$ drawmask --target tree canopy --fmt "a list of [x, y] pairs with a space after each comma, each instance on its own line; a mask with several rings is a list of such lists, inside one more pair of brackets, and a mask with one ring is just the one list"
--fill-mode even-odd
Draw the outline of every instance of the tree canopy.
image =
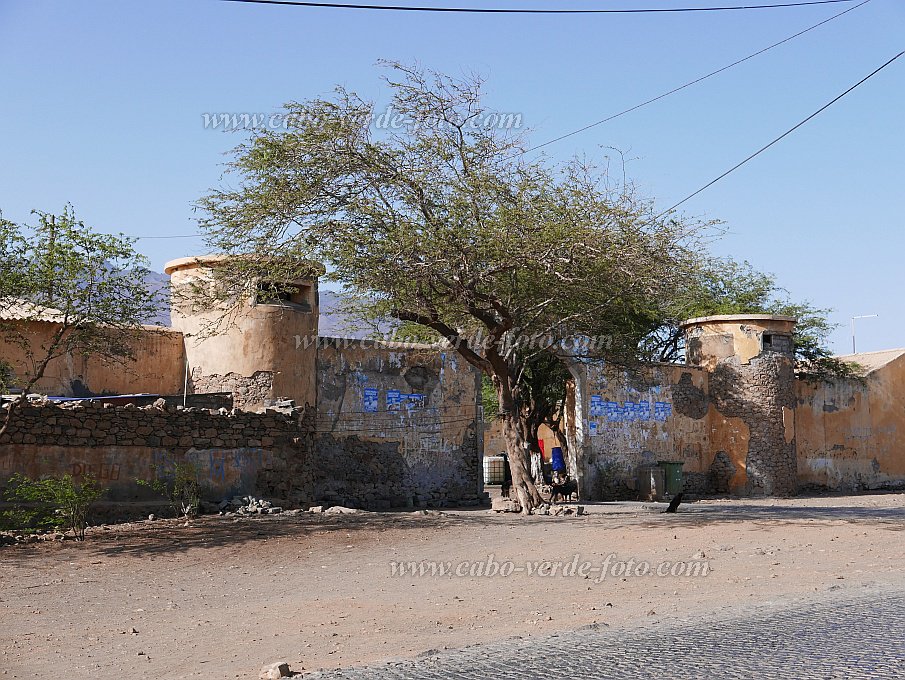
[[[51, 361], [64, 356], [94, 355], [109, 361], [122, 361], [133, 356], [134, 340], [144, 321], [156, 316], [161, 304], [160, 293], [150, 290], [145, 281], [147, 261], [135, 252], [131, 240], [125, 237], [97, 233], [77, 219], [71, 206], [67, 206], [59, 215], [37, 212], [37, 224], [31, 226], [0, 219], [0, 342], [19, 348], [23, 361], [14, 366], [7, 364], [2, 388], [22, 390], [23, 398], [41, 379]], [[53, 331], [44, 339], [35, 341], [30, 322], [50, 322]], [[3, 432], [19, 401], [8, 408]]]
[[292, 280], [291, 262], [323, 261], [329, 278], [340, 283], [367, 308], [369, 316], [430, 329], [491, 380], [509, 451], [514, 488], [525, 511], [541, 501], [524, 467], [533, 426], [528, 422], [531, 409], [560, 391], [544, 383], [544, 376], [561, 381], [564, 356], [588, 351], [615, 363], [647, 358], [668, 338], [671, 326], [694, 308], [703, 292], [721, 300], [720, 285], [737, 285], [740, 298], [745, 282], [721, 278], [718, 260], [705, 255], [712, 223], [657, 212], [652, 201], [639, 196], [633, 187], [580, 158], [558, 166], [531, 154], [521, 133], [481, 123], [489, 118], [481, 100], [482, 81], [478, 77], [456, 78], [391, 62], [385, 82], [402, 125], [388, 131], [373, 125], [375, 105], [340, 87], [332, 97], [286, 103], [285, 130], [258, 130], [232, 154], [226, 183], [199, 200], [208, 241], [219, 252], [235, 254], [218, 273], [224, 300], [263, 277]]
[[835, 326], [827, 320], [831, 310], [818, 308], [806, 301], [796, 302], [791, 299], [787, 291], [780, 287], [774, 275], [758, 271], [749, 262], [739, 262], [726, 258], [709, 258], [697, 271], [695, 275], [673, 300], [674, 308], [662, 320], [661, 325], [642, 342], [642, 352], [648, 359], [658, 361], [677, 361], [684, 357], [684, 335], [680, 327], [682, 321], [696, 317], [727, 314], [771, 314], [795, 317], [797, 321], [793, 339], [795, 348], [796, 370], [800, 376], [812, 380], [829, 380], [858, 377], [859, 369], [858, 365], [835, 358], [826, 346], [828, 336]]

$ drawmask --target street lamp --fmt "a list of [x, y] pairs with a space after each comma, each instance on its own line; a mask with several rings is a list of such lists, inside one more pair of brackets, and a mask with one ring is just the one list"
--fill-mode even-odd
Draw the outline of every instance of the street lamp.
[[875, 318], [879, 316], [876, 314], [871, 314], [869, 315], [863, 315], [855, 316], [851, 317], [851, 323], [852, 345], [852, 353], [855, 354], [856, 352], [855, 327], [855, 319]]

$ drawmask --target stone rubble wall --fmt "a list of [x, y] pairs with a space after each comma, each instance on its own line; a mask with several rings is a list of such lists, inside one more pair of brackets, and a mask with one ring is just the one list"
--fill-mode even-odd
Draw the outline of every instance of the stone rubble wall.
[[444, 478], [413, 474], [402, 458], [399, 442], [370, 441], [359, 438], [337, 438], [317, 432], [312, 410], [284, 413], [272, 408], [262, 413], [153, 406], [145, 407], [103, 405], [95, 402], [74, 402], [63, 405], [25, 405], [15, 414], [7, 432], [0, 439], [0, 488], [16, 472], [31, 477], [71, 475], [78, 480], [90, 475], [108, 489], [105, 500], [124, 505], [159, 500], [151, 490], [136, 483], [139, 479], [149, 481], [170, 476], [178, 463], [189, 462], [196, 468], [207, 501], [216, 502], [245, 494], [270, 499], [288, 508], [340, 504], [367, 509], [414, 506], [421, 507], [478, 503], [477, 489], [460, 479], [478, 479], [477, 442], [472, 441], [463, 460], [451, 460], [446, 468], [463, 471], [461, 475]]
[[244, 408], [252, 405], [266, 403], [272, 399], [273, 385], [273, 371], [256, 371], [252, 376], [245, 376], [235, 373], [205, 375], [200, 367], [192, 368], [190, 385], [192, 393], [200, 394], [218, 392], [225, 392], [232, 393], [235, 406], [239, 408]]
[[779, 352], [765, 352], [744, 364], [734, 358], [720, 362], [711, 375], [710, 396], [718, 410], [726, 417], [739, 419], [746, 424], [749, 433], [745, 466], [746, 483], [742, 492], [746, 495], [793, 495], [797, 488], [797, 469], [793, 417], [796, 402], [794, 370], [791, 358]]

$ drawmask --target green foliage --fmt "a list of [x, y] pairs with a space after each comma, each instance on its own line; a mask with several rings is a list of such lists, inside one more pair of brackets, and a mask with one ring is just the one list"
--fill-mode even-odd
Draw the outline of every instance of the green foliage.
[[186, 462], [176, 463], [171, 474], [159, 477], [153, 481], [137, 480], [137, 484], [151, 488], [170, 502], [171, 506], [176, 513], [186, 518], [192, 518], [198, 515], [201, 501], [202, 489], [197, 468], [193, 464]]
[[[162, 301], [159, 293], [150, 290], [144, 282], [148, 261], [134, 251], [131, 240], [125, 237], [97, 233], [76, 218], [70, 205], [59, 215], [39, 212], [36, 226], [23, 225], [0, 219], [0, 318], [0, 341], [21, 349], [25, 360], [7, 368], [5, 388], [18, 388], [27, 394], [41, 378], [51, 360], [64, 356], [94, 355], [108, 361], [120, 362], [133, 356], [133, 344], [143, 321], [156, 315]], [[52, 322], [52, 332], [36, 337], [28, 322]]]
[[486, 375], [482, 375], [481, 388], [481, 402], [483, 410], [484, 421], [490, 423], [496, 419], [498, 415], [499, 405], [497, 393], [493, 385], [492, 379]]
[[553, 342], [584, 336], [607, 338], [601, 350], [608, 356], [637, 356], [639, 342], [665, 310], [665, 304], [684, 284], [688, 268], [694, 265], [705, 225], [657, 215], [651, 202], [638, 198], [630, 185], [616, 183], [583, 159], [558, 167], [522, 154], [529, 146], [519, 134], [477, 124], [487, 112], [481, 102], [481, 79], [457, 79], [392, 63], [387, 80], [394, 108], [406, 122], [403, 128], [387, 134], [369, 125], [374, 105], [341, 88], [334, 97], [286, 104], [287, 129], [255, 131], [248, 142], [238, 147], [229, 168], [236, 177], [230, 188], [216, 189], [200, 201], [210, 245], [218, 251], [238, 255], [221, 273], [222, 301], [233, 299], [261, 274], [256, 268], [317, 261], [327, 263], [327, 278], [342, 282], [353, 296], [366, 301], [371, 316], [420, 326], [447, 342], [483, 373], [494, 376], [509, 413], [524, 359], [531, 354], [518, 344], [521, 339], [547, 335]]
[[519, 387], [519, 400], [525, 431], [525, 437], [533, 448], [537, 446], [538, 429], [542, 425], [546, 425], [555, 432], [560, 432], [562, 410], [566, 395], [566, 385], [572, 376], [560, 358], [549, 352], [539, 352], [525, 359]]
[[777, 284], [775, 276], [757, 271], [747, 262], [740, 263], [730, 259], [703, 257], [692, 281], [670, 302], [673, 306], [656, 329], [642, 341], [642, 351], [648, 359], [663, 361], [676, 361], [684, 352], [684, 339], [679, 324], [686, 319], [711, 315], [760, 313], [790, 316], [798, 319], [793, 339], [795, 347], [796, 369], [801, 376], [814, 380], [830, 380], [842, 378], [857, 378], [859, 366], [835, 358], [826, 346], [827, 338], [835, 327], [827, 320], [831, 310], [818, 308], [807, 302], [794, 302], [789, 299], [788, 293]]
[[408, 343], [436, 344], [442, 340], [439, 334], [435, 331], [422, 325], [406, 321], [398, 324], [389, 339], [396, 341]]
[[6, 501], [17, 504], [14, 508], [3, 513], [2, 521], [8, 528], [21, 531], [34, 530], [47, 530], [64, 528], [72, 531], [77, 540], [84, 540], [90, 508], [105, 492], [93, 478], [86, 476], [77, 484], [69, 474], [58, 478], [49, 477], [34, 481], [17, 473], [8, 482], [4, 497]]

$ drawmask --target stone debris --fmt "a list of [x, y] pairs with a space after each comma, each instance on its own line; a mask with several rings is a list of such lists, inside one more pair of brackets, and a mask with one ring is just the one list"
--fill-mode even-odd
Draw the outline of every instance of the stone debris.
[[279, 514], [283, 512], [283, 507], [275, 506], [269, 501], [249, 496], [236, 496], [229, 500], [225, 500], [219, 504], [219, 510], [225, 514], [230, 513], [241, 515], [266, 514]]
[[558, 505], [551, 507], [550, 514], [554, 516], [562, 516], [575, 514], [575, 510], [573, 507]]
[[291, 677], [292, 674], [288, 663], [284, 661], [280, 661], [264, 666], [261, 670], [259, 676], [260, 680], [278, 680], [284, 677]]
[[499, 513], [502, 512], [510, 512], [515, 513], [520, 512], [521, 508], [519, 503], [509, 498], [496, 497], [492, 499], [491, 511]]
[[6, 531], [0, 533], [0, 546], [6, 545], [25, 544], [33, 544], [39, 542], [53, 542], [65, 540], [66, 536], [62, 533], [56, 532], [37, 534], [26, 534]]
[[324, 510], [324, 514], [357, 514], [363, 512], [363, 511], [355, 508], [351, 508], [343, 506], [332, 506]]

